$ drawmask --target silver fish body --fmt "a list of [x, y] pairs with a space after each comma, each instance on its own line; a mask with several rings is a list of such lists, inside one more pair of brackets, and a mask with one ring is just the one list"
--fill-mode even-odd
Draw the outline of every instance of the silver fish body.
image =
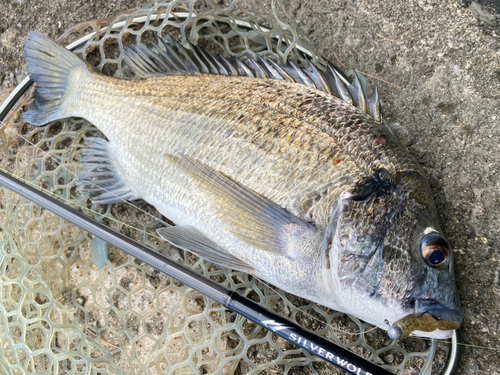
[[[451, 251], [439, 228], [431, 191], [416, 162], [381, 123], [357, 108], [331, 95], [307, 86], [280, 80], [204, 74], [191, 74], [160, 76], [143, 80], [121, 80], [101, 75], [45, 36], [32, 32], [25, 48], [29, 76], [37, 85], [34, 107], [24, 115], [28, 122], [39, 125], [58, 118], [74, 116], [83, 117], [98, 127], [110, 141], [91, 140], [83, 159], [82, 188], [104, 203], [112, 202], [116, 197], [128, 199], [143, 198], [175, 223], [176, 227], [159, 229], [159, 233], [168, 241], [221, 265], [253, 273], [285, 290], [329, 307], [352, 314], [384, 328], [411, 316], [411, 330], [432, 331], [428, 336], [444, 337], [461, 322], [461, 312], [454, 280]], [[431, 328], [419, 318], [426, 315], [425, 322], [441, 321]]]

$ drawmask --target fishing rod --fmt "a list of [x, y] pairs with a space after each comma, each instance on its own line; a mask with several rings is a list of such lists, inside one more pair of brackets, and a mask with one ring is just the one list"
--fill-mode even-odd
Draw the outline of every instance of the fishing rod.
[[226, 307], [262, 326], [292, 343], [318, 356], [352, 374], [361, 375], [389, 375], [393, 373], [373, 363], [330, 341], [307, 330], [295, 323], [263, 307], [251, 300], [180, 264], [136, 241], [114, 230], [33, 187], [0, 170], [0, 184], [29, 200], [39, 205], [108, 243], [113, 245], [147, 264], [185, 284]]

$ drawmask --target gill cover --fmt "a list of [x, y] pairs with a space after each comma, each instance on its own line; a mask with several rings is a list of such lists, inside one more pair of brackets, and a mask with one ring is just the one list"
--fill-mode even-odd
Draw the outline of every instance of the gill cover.
[[335, 284], [342, 291], [351, 288], [361, 288], [373, 296], [376, 295], [381, 277], [381, 264], [378, 260], [383, 256], [384, 242], [392, 217], [398, 213], [399, 200], [395, 186], [389, 174], [385, 171], [379, 170], [371, 176], [363, 179], [341, 196], [337, 205], [332, 212], [324, 240], [323, 247], [327, 265], [336, 280]]
[[[348, 310], [366, 320], [383, 322], [387, 319], [392, 324], [407, 316], [427, 314], [440, 321], [431, 327], [455, 327], [460, 324], [462, 315], [453, 274], [451, 249], [440, 233], [425, 233], [425, 229], [431, 227], [438, 228], [432, 194], [426, 182], [419, 173], [409, 172], [390, 174], [386, 171], [380, 170], [361, 180], [341, 196], [337, 205], [332, 212], [323, 243], [323, 252], [330, 279], [340, 303]], [[359, 306], [355, 313], [350, 305], [354, 299]]]

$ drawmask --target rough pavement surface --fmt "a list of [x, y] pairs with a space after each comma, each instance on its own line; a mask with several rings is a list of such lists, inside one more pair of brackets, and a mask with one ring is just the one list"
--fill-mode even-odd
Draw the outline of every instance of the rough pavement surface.
[[[498, 1], [432, 0], [393, 1], [375, 0], [335, 0], [307, 1], [293, 0], [286, 3], [290, 12], [325, 57], [339, 65], [339, 60], [345, 65], [387, 81], [398, 87], [374, 80], [369, 83], [378, 84], [385, 114], [404, 143], [423, 165], [435, 193], [443, 229], [454, 247], [457, 279], [465, 314], [461, 342], [472, 345], [500, 348], [498, 333], [500, 298], [499, 266], [500, 220], [500, 51], [500, 6]], [[106, 16], [145, 3], [137, 0], [66, 0], [39, 1], [31, 0], [1, 0], [0, 8], [0, 91], [14, 86], [27, 75], [21, 46], [29, 30], [36, 30], [55, 37], [77, 23]], [[458, 374], [498, 374], [500, 370], [498, 351], [464, 347]]]

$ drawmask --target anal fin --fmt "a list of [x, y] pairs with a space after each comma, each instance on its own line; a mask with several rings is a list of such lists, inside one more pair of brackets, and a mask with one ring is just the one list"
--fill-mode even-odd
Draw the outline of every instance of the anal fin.
[[109, 143], [100, 138], [91, 137], [87, 139], [84, 144], [89, 148], [83, 150], [82, 163], [82, 169], [79, 174], [79, 180], [77, 184], [78, 189], [83, 193], [93, 197], [93, 202], [99, 204], [109, 204], [128, 200], [139, 199], [127, 185], [123, 178], [120, 176], [112, 157], [109, 152]]
[[203, 258], [220, 266], [248, 273], [257, 274], [256, 270], [252, 267], [229, 253], [194, 227], [190, 226], [176, 226], [172, 227], [166, 227], [156, 230], [160, 236], [173, 245], [198, 255]]

